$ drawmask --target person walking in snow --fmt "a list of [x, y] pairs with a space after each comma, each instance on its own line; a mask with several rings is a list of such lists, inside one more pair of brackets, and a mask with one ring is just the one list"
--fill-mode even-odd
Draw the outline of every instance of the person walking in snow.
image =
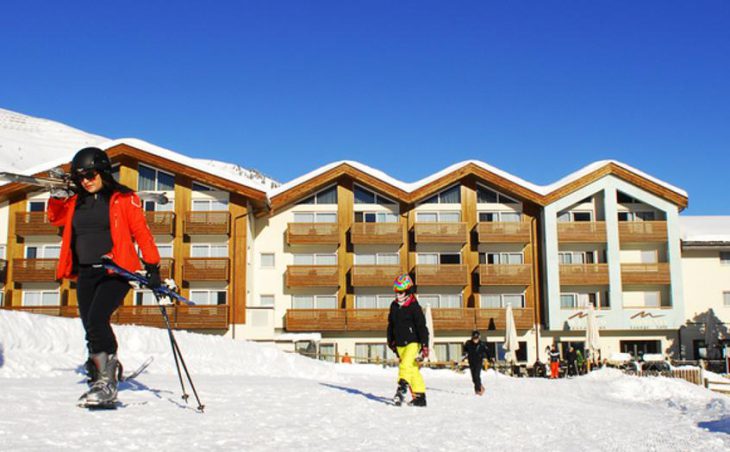
[[574, 347], [570, 346], [566, 355], [567, 367], [567, 376], [576, 376], [577, 374], [576, 362], [577, 356]]
[[140, 269], [140, 260], [134, 246], [135, 241], [142, 253], [150, 289], [155, 289], [161, 286], [159, 270], [160, 256], [145, 218], [140, 200], [131, 189], [117, 182], [112, 176], [111, 162], [103, 149], [88, 147], [77, 152], [71, 163], [71, 179], [76, 188], [67, 190], [57, 189], [52, 191], [48, 206], [48, 218], [52, 224], [63, 227], [62, 245], [56, 273], [57, 279], [76, 278], [79, 314], [85, 333], [89, 357], [85, 366], [92, 386], [86, 397], [87, 403], [101, 405], [115, 402], [117, 393], [117, 374], [121, 370], [117, 355], [118, 344], [110, 324], [111, 315], [122, 302], [130, 287], [127, 281], [107, 271], [102, 264], [102, 256], [108, 255], [120, 266], [132, 272]]
[[550, 368], [550, 379], [556, 379], [559, 377], [560, 361], [560, 354], [555, 344], [553, 344], [550, 350], [549, 356]]
[[463, 346], [463, 355], [461, 359], [462, 361], [466, 358], [468, 358], [475, 394], [480, 396], [484, 394], [485, 389], [481, 382], [481, 372], [484, 366], [484, 362], [488, 357], [488, 351], [486, 343], [480, 340], [480, 332], [476, 330], [472, 332], [471, 339], [466, 341]]
[[410, 386], [413, 398], [408, 404], [415, 406], [426, 406], [425, 384], [419, 369], [418, 359], [427, 358], [429, 354], [428, 342], [429, 336], [424, 313], [415, 296], [415, 286], [410, 276], [406, 273], [397, 277], [394, 282], [395, 299], [391, 304], [388, 317], [387, 336], [387, 345], [400, 358], [397, 390], [393, 400], [396, 405], [401, 405]]

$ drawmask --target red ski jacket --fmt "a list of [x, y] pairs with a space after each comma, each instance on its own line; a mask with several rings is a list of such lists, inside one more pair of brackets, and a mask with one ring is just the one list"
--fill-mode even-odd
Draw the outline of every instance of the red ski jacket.
[[[149, 264], [159, 264], [160, 257], [152, 235], [146, 221], [140, 200], [135, 193], [128, 193], [114, 192], [109, 200], [110, 229], [113, 245], [110, 255], [118, 265], [127, 270], [133, 272], [141, 268], [140, 261], [134, 246], [135, 240], [142, 252], [144, 261]], [[63, 226], [62, 244], [56, 274], [57, 279], [68, 278], [75, 278], [73, 260], [73, 254], [71, 248], [73, 229], [72, 225], [77, 199], [77, 194], [64, 200], [53, 198], [49, 199], [48, 208], [48, 219], [54, 226]]]

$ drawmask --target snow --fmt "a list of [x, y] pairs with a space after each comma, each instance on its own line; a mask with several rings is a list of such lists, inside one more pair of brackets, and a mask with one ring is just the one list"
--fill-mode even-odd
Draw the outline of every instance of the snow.
[[538, 450], [691, 450], [718, 451], [730, 449], [730, 398], [683, 381], [658, 377], [629, 377], [616, 370], [604, 369], [579, 378], [558, 380], [510, 378], [490, 371], [482, 373], [487, 392], [484, 397], [474, 397], [468, 373], [459, 374], [449, 370], [424, 370], [429, 408], [394, 407], [385, 403], [395, 390], [397, 369], [369, 365], [323, 363], [283, 352], [272, 346], [176, 331], [180, 346], [206, 410], [202, 415], [180, 400], [180, 391], [165, 330], [132, 326], [115, 326], [121, 347], [120, 357], [130, 370], [149, 356], [156, 358], [148, 370], [134, 381], [121, 383], [119, 398], [127, 406], [115, 411], [88, 411], [75, 407], [75, 400], [86, 389], [79, 371], [85, 355], [79, 319], [66, 319], [0, 310], [0, 433], [4, 450], [86, 449], [90, 446], [131, 450], [324, 450]]
[[681, 238], [683, 242], [726, 243], [730, 243], [730, 216], [680, 216], [680, 222]]

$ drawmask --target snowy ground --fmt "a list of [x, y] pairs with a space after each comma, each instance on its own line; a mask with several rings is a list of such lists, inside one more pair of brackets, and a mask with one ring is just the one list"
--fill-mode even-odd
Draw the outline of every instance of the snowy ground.
[[180, 390], [164, 330], [128, 326], [115, 328], [122, 345], [121, 359], [130, 368], [152, 355], [156, 361], [135, 381], [122, 384], [119, 398], [127, 405], [115, 411], [87, 411], [74, 405], [85, 386], [78, 369], [85, 356], [79, 321], [0, 311], [0, 434], [2, 450], [86, 449], [94, 447], [135, 450], [211, 449], [216, 450], [528, 450], [690, 450], [717, 451], [730, 449], [730, 398], [678, 380], [629, 377], [609, 369], [571, 380], [513, 379], [488, 372], [484, 374], [487, 391], [483, 398], [472, 395], [469, 376], [448, 371], [425, 371], [429, 408], [393, 407], [384, 402], [394, 393], [397, 370], [361, 365], [333, 365], [279, 352], [274, 347], [178, 332], [177, 337], [206, 409], [203, 415], [181, 403]]

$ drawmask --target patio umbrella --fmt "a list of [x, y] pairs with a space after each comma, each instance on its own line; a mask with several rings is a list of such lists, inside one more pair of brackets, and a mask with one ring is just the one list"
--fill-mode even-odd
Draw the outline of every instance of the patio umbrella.
[[595, 359], [597, 355], [597, 351], [600, 347], [599, 338], [600, 340], [599, 333], [598, 322], [597, 324], [595, 309], [592, 303], [589, 304], [586, 328], [585, 347], [590, 353], [591, 359]]
[[426, 361], [431, 362], [436, 362], [437, 359], [434, 347], [434, 332], [431, 303], [427, 303], [425, 313], [426, 321], [426, 325], [429, 332], [429, 336], [428, 347], [430, 351], [428, 358], [426, 358]]
[[505, 351], [505, 360], [508, 362], [512, 362], [516, 361], [516, 353], [519, 349], [519, 345], [518, 340], [512, 308], [511, 304], [508, 304], [506, 310], [505, 341], [503, 347]]

